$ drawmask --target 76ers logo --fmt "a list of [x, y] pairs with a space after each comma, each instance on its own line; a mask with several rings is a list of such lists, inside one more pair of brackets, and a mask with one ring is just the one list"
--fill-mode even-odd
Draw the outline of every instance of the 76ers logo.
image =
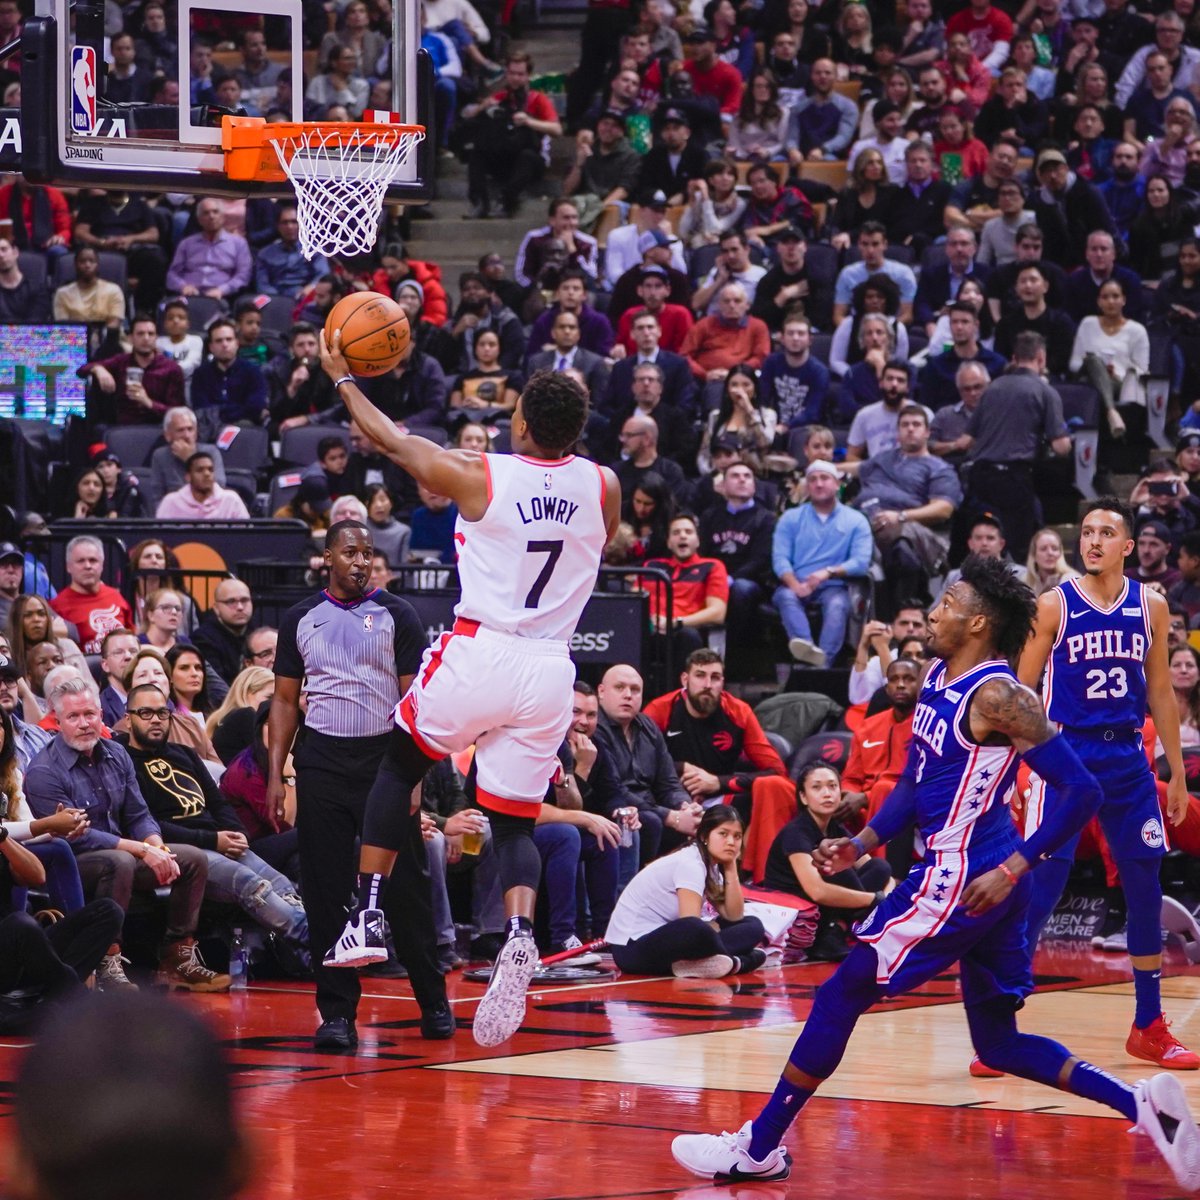
[[1151, 818], [1144, 823], [1141, 830], [1141, 838], [1148, 847], [1156, 849], [1164, 845], [1164, 836], [1161, 822], [1156, 818]]
[[368, 633], [372, 631], [373, 627], [373, 614], [367, 613], [369, 614], [364, 615], [363, 622], [363, 631]]

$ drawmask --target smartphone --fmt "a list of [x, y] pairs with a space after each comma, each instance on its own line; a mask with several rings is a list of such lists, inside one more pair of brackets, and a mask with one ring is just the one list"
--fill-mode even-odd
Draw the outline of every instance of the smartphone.
[[1148, 494], [1152, 496], [1176, 496], [1178, 489], [1178, 482], [1173, 480], [1168, 481], [1152, 481], [1148, 483]]

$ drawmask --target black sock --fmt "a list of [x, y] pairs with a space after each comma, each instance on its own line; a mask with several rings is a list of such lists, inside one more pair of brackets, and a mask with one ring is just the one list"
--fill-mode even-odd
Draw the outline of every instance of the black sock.
[[367, 909], [380, 909], [382, 905], [382, 899], [387, 883], [387, 876], [366, 872], [360, 872], [358, 876], [357, 896], [359, 913]]
[[508, 918], [506, 928], [508, 938], [524, 934], [532, 934], [533, 928], [532, 923], [529, 918], [517, 915]]

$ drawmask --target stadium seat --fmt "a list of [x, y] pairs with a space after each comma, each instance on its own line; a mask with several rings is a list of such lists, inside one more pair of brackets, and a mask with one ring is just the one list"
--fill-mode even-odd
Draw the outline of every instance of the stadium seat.
[[296, 302], [293, 298], [286, 296], [271, 296], [260, 310], [262, 331], [278, 333], [285, 338], [293, 323], [292, 315]]
[[348, 442], [344, 431], [335, 426], [307, 425], [287, 430], [282, 434], [280, 450], [280, 461], [304, 467], [317, 461], [317, 446], [322, 439], [332, 436], [341, 435], [344, 441]]
[[823, 364], [828, 366], [833, 335], [826, 333], [813, 333], [811, 337], [810, 354]]
[[802, 179], [820, 182], [838, 191], [846, 186], [848, 175], [848, 164], [843, 160], [830, 160], [826, 161], [805, 161], [800, 170], [800, 175]]
[[226, 486], [238, 493], [252, 517], [260, 515], [256, 510], [258, 504], [257, 493], [257, 481], [253, 471], [226, 466]]
[[18, 266], [21, 274], [31, 282], [36, 287], [49, 288], [47, 264], [43, 255], [35, 251], [20, 251], [18, 255]]
[[845, 731], [829, 731], [812, 735], [803, 741], [797, 748], [789, 765], [790, 774], [795, 778], [799, 768], [814, 760], [821, 760], [838, 770], [839, 774], [844, 771], [849, 758], [850, 748], [853, 735]]
[[191, 332], [203, 335], [206, 331], [209, 324], [218, 316], [224, 316], [228, 314], [228, 309], [224, 302], [208, 296], [198, 295], [193, 295], [184, 298], [188, 306], [189, 314], [189, 328]]
[[123, 467], [131, 469], [147, 466], [155, 446], [161, 439], [161, 428], [159, 424], [146, 425], [111, 426], [106, 430], [103, 441], [120, 459]]
[[227, 470], [231, 469], [256, 472], [270, 463], [270, 447], [267, 429], [230, 425], [223, 428], [216, 439], [216, 444], [222, 455], [222, 460]]
[[267, 515], [272, 516], [284, 505], [288, 503], [298, 489], [302, 478], [301, 472], [297, 470], [287, 472], [277, 475], [272, 479], [268, 497]]
[[1090, 384], [1056, 382], [1052, 385], [1062, 398], [1064, 417], [1069, 423], [1075, 417], [1079, 423], [1073, 433], [1073, 448], [1075, 467], [1075, 487], [1085, 499], [1095, 498], [1097, 494], [1094, 484], [1098, 443], [1098, 427], [1101, 401], [1098, 393]]
[[839, 268], [839, 252], [831, 246], [823, 244], [809, 244], [805, 256], [805, 266], [811, 283], [832, 285], [836, 280]]
[[[124, 254], [106, 251], [98, 252], [100, 278], [117, 285], [124, 292], [127, 288], [127, 260]], [[62, 255], [55, 260], [53, 278], [50, 286], [54, 288], [60, 287], [75, 281], [76, 275], [74, 255]]]

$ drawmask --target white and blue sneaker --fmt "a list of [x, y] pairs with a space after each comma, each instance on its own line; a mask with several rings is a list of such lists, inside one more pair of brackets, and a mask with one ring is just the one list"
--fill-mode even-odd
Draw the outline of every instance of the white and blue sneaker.
[[388, 955], [383, 911], [376, 909], [364, 909], [348, 921], [342, 933], [326, 953], [322, 965], [328, 968], [352, 968], [363, 967], [387, 961]]
[[486, 1047], [497, 1046], [511, 1038], [523, 1021], [526, 1009], [526, 994], [540, 961], [537, 947], [531, 933], [523, 930], [507, 939], [496, 958], [488, 987], [477, 1008], [473, 1022], [473, 1036], [478, 1045]]
[[1200, 1191], [1200, 1133], [1190, 1111], [1184, 1090], [1176, 1077], [1168, 1073], [1162, 1073], [1136, 1083], [1134, 1089], [1137, 1107], [1136, 1131], [1146, 1134], [1151, 1139], [1170, 1168], [1179, 1186], [1190, 1192]]
[[791, 1159], [782, 1146], [773, 1149], [761, 1163], [750, 1156], [751, 1122], [747, 1121], [737, 1133], [723, 1132], [719, 1135], [680, 1135], [673, 1139], [671, 1151], [676, 1162], [697, 1176], [719, 1182], [759, 1181], [766, 1182], [785, 1180], [790, 1174]]

